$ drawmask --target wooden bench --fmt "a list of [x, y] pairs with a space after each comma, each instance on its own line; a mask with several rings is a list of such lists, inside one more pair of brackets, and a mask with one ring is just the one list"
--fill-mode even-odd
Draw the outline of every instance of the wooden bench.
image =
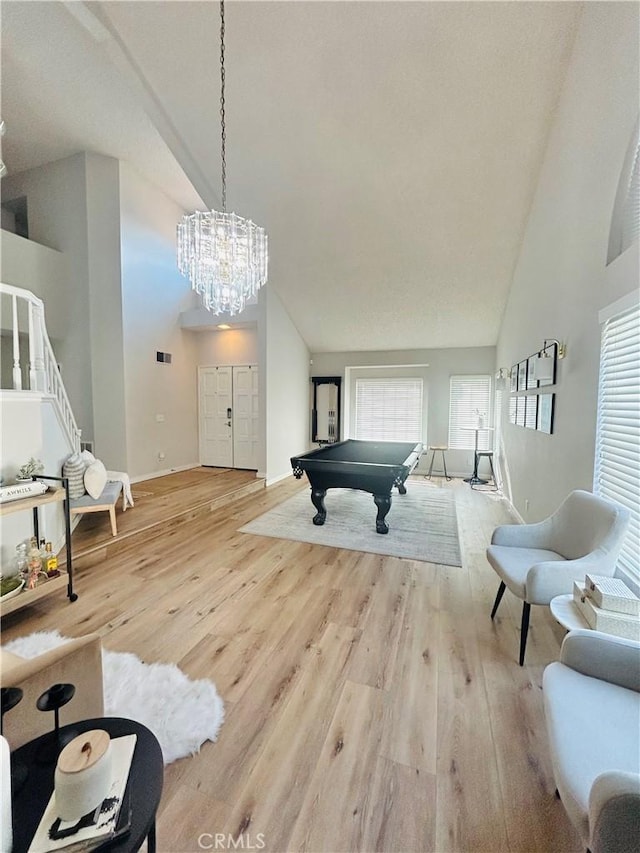
[[117, 528], [115, 512], [115, 507], [118, 497], [122, 491], [123, 485], [121, 481], [108, 481], [99, 497], [95, 499], [86, 494], [79, 498], [71, 499], [70, 504], [70, 515], [75, 515], [103, 511], [109, 511], [112, 535], [117, 536]]

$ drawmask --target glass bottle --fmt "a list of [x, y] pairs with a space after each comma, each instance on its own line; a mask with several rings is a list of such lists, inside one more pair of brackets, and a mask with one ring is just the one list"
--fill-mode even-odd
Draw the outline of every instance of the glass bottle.
[[28, 563], [28, 550], [26, 542], [21, 542], [16, 546], [15, 567], [16, 565], [17, 575], [26, 582], [29, 574]]
[[41, 556], [37, 541], [35, 537], [31, 537], [29, 550], [28, 553], [28, 573], [27, 589], [34, 589], [37, 584], [39, 575], [42, 570]]
[[60, 573], [58, 569], [58, 560], [57, 555], [54, 554], [52, 550], [52, 542], [46, 542], [46, 557], [45, 570], [48, 577], [57, 577]]

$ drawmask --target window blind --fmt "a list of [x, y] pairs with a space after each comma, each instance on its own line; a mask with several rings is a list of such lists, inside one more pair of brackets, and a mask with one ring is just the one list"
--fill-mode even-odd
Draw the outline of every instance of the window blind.
[[[448, 441], [449, 447], [453, 449], [474, 449], [475, 443], [475, 430], [481, 417], [485, 426], [489, 426], [491, 382], [491, 377], [487, 375], [455, 375], [450, 378], [449, 434]], [[491, 433], [487, 430], [481, 430], [478, 434], [478, 450], [489, 450], [491, 443]]]
[[421, 379], [399, 378], [379, 379], [357, 379], [355, 387], [356, 393], [355, 438], [363, 440], [413, 441], [417, 442], [422, 440], [423, 431], [422, 427], [423, 383]]
[[631, 522], [618, 563], [636, 582], [640, 583], [640, 398], [640, 306], [636, 306], [612, 318], [604, 324], [602, 334], [599, 383], [594, 492], [625, 506], [631, 512]]

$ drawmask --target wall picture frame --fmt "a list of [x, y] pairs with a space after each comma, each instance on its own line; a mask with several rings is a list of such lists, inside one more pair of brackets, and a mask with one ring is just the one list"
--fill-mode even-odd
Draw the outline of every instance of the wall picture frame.
[[509, 423], [516, 425], [516, 411], [517, 397], [511, 396], [509, 399]]
[[516, 399], [516, 425], [524, 427], [525, 423], [526, 411], [526, 396], [518, 396]]
[[538, 382], [535, 377], [535, 372], [534, 365], [538, 357], [536, 353], [528, 358], [527, 363], [527, 390], [534, 389], [538, 388]]
[[550, 386], [555, 384], [557, 380], [557, 370], [558, 348], [556, 343], [549, 343], [544, 349], [540, 351], [539, 355], [541, 356], [546, 353], [550, 357], [553, 359], [553, 367], [552, 376], [548, 379], [542, 379], [538, 380], [538, 387]]
[[539, 395], [537, 415], [537, 430], [546, 434], [553, 434], [555, 399], [555, 394], [543, 394]]
[[513, 392], [517, 391], [518, 381], [518, 365], [513, 365], [510, 370], [510, 391]]
[[527, 386], [527, 360], [525, 360], [518, 363], [518, 381], [517, 390], [520, 391], [526, 390]]
[[526, 403], [525, 414], [525, 428], [536, 430], [537, 426], [538, 398], [538, 395], [530, 395], [525, 398]]

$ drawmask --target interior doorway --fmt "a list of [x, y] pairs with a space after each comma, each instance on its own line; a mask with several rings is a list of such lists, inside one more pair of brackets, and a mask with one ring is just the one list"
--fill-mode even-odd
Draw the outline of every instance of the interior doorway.
[[220, 366], [202, 366], [198, 368], [199, 426], [199, 442], [200, 464], [204, 466], [235, 468], [258, 470], [258, 365]]

